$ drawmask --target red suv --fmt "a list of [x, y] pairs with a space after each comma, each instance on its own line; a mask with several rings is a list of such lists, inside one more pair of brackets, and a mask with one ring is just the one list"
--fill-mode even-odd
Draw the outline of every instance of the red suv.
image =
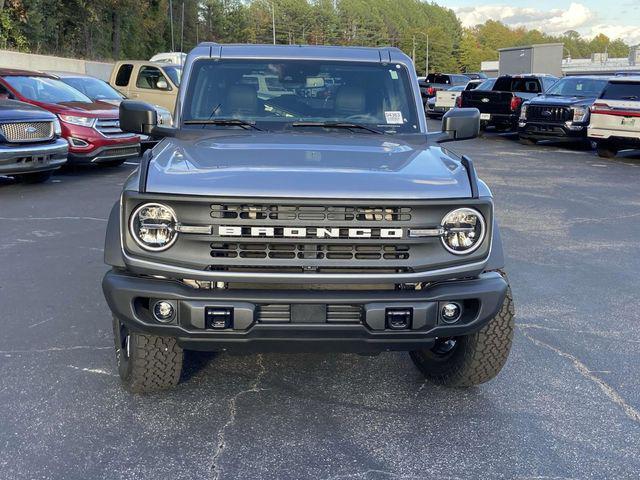
[[68, 163], [92, 163], [108, 165], [119, 165], [129, 158], [140, 156], [140, 138], [136, 135], [124, 133], [120, 130], [118, 107], [99, 101], [93, 101], [82, 93], [50, 75], [39, 72], [0, 68], [0, 96], [19, 100], [39, 106], [57, 115], [62, 127], [62, 136], [67, 139], [69, 146]]

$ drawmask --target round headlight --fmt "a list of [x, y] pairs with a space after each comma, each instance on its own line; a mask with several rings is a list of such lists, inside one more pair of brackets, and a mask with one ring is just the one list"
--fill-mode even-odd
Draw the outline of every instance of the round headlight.
[[145, 250], [154, 251], [162, 251], [171, 247], [176, 240], [178, 233], [176, 229], [177, 218], [174, 212], [170, 207], [156, 203], [148, 203], [140, 206], [132, 213], [130, 220], [130, 232], [137, 244]]
[[485, 221], [481, 213], [476, 210], [469, 208], [460, 208], [450, 212], [443, 218], [442, 223], [443, 230], [442, 241], [445, 248], [450, 252], [458, 255], [471, 253], [479, 247], [484, 239], [486, 231]]

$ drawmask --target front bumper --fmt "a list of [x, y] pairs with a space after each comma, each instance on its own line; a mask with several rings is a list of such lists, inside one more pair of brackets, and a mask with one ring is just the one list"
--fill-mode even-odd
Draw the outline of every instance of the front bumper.
[[518, 130], [520, 136], [524, 138], [528, 138], [536, 140], [556, 140], [575, 141], [586, 140], [587, 136], [587, 125], [573, 125], [567, 128], [566, 124], [534, 122], [520, 122]]
[[[320, 351], [375, 352], [394, 350], [407, 351], [429, 347], [437, 337], [466, 335], [479, 329], [492, 319], [500, 309], [507, 290], [507, 283], [500, 274], [494, 272], [484, 273], [472, 279], [443, 282], [422, 290], [393, 290], [369, 291], [347, 290], [334, 291], [296, 290], [208, 290], [194, 289], [176, 281], [137, 276], [112, 269], [103, 278], [103, 290], [112, 314], [133, 330], [158, 335], [176, 337], [181, 345], [188, 349], [218, 351]], [[218, 329], [206, 328], [205, 312], [209, 308], [231, 309], [234, 320], [230, 328]], [[400, 330], [389, 329], [386, 321], [387, 309], [410, 309], [412, 317], [408, 328]], [[157, 300], [167, 300], [173, 303], [177, 313], [169, 325], [156, 321], [150, 310]], [[443, 322], [439, 314], [442, 302], [455, 301], [464, 307], [462, 317], [456, 324], [450, 325]], [[266, 305], [290, 306], [288, 320], [277, 320], [261, 314]], [[348, 306], [359, 315], [345, 320], [328, 319], [329, 306], [336, 308]], [[299, 310], [304, 313], [298, 316], [294, 312]]]
[[141, 148], [140, 143], [136, 142], [134, 143], [110, 145], [97, 148], [88, 152], [77, 152], [75, 151], [69, 152], [69, 163], [78, 164], [86, 164], [90, 163], [97, 164], [118, 160], [122, 160], [130, 158], [136, 158], [140, 156]]
[[53, 170], [60, 168], [67, 160], [68, 145], [65, 139], [57, 139], [49, 143], [41, 144], [24, 144], [12, 146], [6, 145], [0, 145], [0, 175], [14, 175], [32, 173]]

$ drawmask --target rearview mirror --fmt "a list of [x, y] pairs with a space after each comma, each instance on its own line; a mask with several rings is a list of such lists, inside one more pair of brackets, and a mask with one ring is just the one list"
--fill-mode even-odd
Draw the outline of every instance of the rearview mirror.
[[147, 135], [151, 135], [158, 125], [157, 114], [155, 107], [145, 102], [129, 100], [124, 100], [120, 103], [119, 110], [119, 115], [120, 127], [123, 132]]
[[463, 140], [476, 138], [479, 134], [480, 128], [480, 113], [478, 109], [474, 108], [456, 108], [446, 112], [442, 119], [442, 128], [443, 138], [439, 140], [441, 142]]
[[156, 83], [156, 87], [159, 89], [164, 90], [168, 90], [169, 88], [169, 86], [165, 79], [159, 79]]

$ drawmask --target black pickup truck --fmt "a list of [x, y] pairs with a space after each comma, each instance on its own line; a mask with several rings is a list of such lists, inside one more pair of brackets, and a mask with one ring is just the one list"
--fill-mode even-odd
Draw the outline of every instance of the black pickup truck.
[[418, 79], [419, 86], [423, 102], [425, 105], [429, 98], [435, 97], [438, 90], [447, 90], [453, 87], [466, 85], [471, 79], [469, 76], [461, 74], [437, 74], [430, 74], [426, 77]]
[[551, 75], [541, 75], [531, 74], [514, 76], [504, 75], [497, 78], [492, 90], [470, 90], [462, 92], [458, 106], [465, 108], [477, 108], [481, 114], [481, 128], [492, 126], [501, 131], [513, 130], [517, 128], [520, 111], [523, 102], [543, 93], [559, 80]]
[[525, 144], [533, 144], [540, 140], [550, 140], [574, 142], [587, 141], [587, 129], [590, 118], [590, 108], [602, 92], [608, 81], [607, 77], [597, 76], [578, 76], [561, 79], [544, 94], [535, 97], [523, 104], [518, 125], [520, 141]]

